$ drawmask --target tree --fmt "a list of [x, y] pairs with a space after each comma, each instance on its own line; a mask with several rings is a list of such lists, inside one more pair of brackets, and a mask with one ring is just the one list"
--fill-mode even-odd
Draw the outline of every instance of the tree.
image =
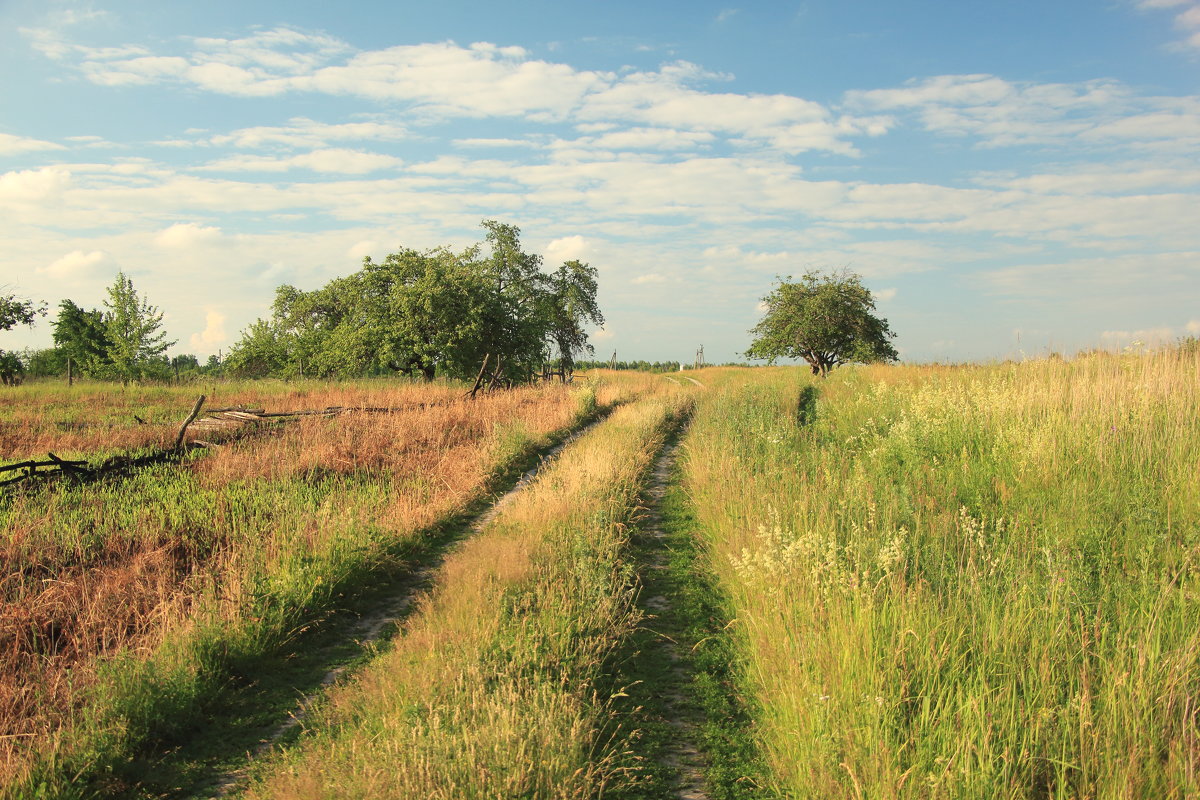
[[465, 378], [473, 374], [480, 352], [484, 320], [481, 311], [487, 300], [486, 284], [477, 265], [477, 247], [458, 253], [443, 248], [424, 252], [406, 250], [390, 255], [379, 266], [364, 261], [363, 274], [369, 297], [375, 297], [375, 316], [380, 322], [376, 333], [382, 365], [406, 375], [421, 375], [429, 381], [439, 370], [454, 377]]
[[[10, 293], [0, 295], [0, 331], [7, 331], [18, 325], [34, 326], [37, 316], [44, 316], [46, 312], [45, 304], [22, 298]], [[0, 380], [6, 385], [19, 383], [24, 372], [24, 364], [15, 354], [0, 350]]]
[[491, 249], [491, 255], [479, 262], [488, 288], [488, 301], [480, 309], [483, 322], [482, 353], [498, 360], [499, 371], [510, 383], [527, 381], [541, 366], [546, 357], [546, 343], [552, 327], [549, 311], [550, 279], [541, 269], [542, 256], [522, 251], [518, 226], [485, 219], [481, 224], [486, 231], [485, 240]]
[[481, 374], [481, 365], [486, 365], [489, 384], [512, 385], [544, 373], [555, 357], [568, 375], [577, 354], [591, 351], [583, 326], [604, 323], [596, 302], [596, 270], [577, 261], [567, 263], [551, 275], [541, 271], [542, 257], [522, 251], [518, 227], [485, 219], [485, 242], [457, 252], [445, 247], [422, 251], [403, 249], [376, 263], [366, 257], [360, 270], [309, 292], [287, 285], [278, 287], [271, 317], [247, 328], [228, 356], [227, 365], [232, 373], [254, 375], [346, 376], [392, 372], [431, 379], [438, 375], [467, 380]]
[[288, 356], [287, 345], [276, 325], [270, 320], [258, 319], [242, 332], [242, 337], [231, 349], [224, 362], [224, 367], [232, 375], [243, 377], [265, 377], [271, 375], [282, 375], [286, 373], [288, 364]]
[[549, 310], [548, 314], [550, 325], [549, 338], [557, 350], [562, 380], [567, 381], [574, 370], [576, 355], [593, 354], [595, 350], [588, 341], [584, 325], [588, 323], [599, 326], [604, 325], [604, 318], [596, 302], [597, 282], [595, 269], [577, 260], [572, 260], [564, 263], [559, 269], [550, 275]]
[[139, 296], [130, 279], [120, 271], [114, 283], [108, 290], [109, 299], [103, 303], [107, 309], [104, 315], [105, 331], [108, 338], [108, 360], [124, 385], [139, 377], [149, 368], [156, 373], [164, 372], [162, 354], [177, 342], [166, 340], [166, 333], [161, 330], [163, 314]]
[[86, 311], [68, 299], [60, 303], [58, 317], [52, 324], [54, 331], [53, 337], [57, 348], [82, 372], [97, 377], [112, 368], [108, 356], [110, 344], [102, 312], [96, 309]]
[[895, 337], [886, 320], [875, 315], [875, 300], [858, 275], [845, 271], [829, 275], [810, 270], [799, 281], [781, 280], [775, 290], [763, 299], [767, 308], [766, 315], [750, 332], [756, 337], [746, 352], [747, 357], [773, 362], [780, 357], [803, 358], [811, 367], [813, 373], [826, 377], [832, 368], [843, 363], [894, 362], [899, 355], [889, 341]]

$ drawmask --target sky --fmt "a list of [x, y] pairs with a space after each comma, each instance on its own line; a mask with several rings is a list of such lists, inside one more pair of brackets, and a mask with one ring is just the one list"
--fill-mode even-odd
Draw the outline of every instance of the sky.
[[542, 254], [548, 269], [576, 257], [597, 268], [606, 325], [591, 338], [604, 359], [690, 360], [702, 344], [709, 362], [739, 360], [774, 282], [812, 270], [852, 270], [872, 289], [906, 362], [988, 360], [1099, 348], [1153, 346], [1200, 330], [1200, 0], [1011, 0], [979, 4], [945, 0], [819, 0], [743, 3], [610, 0], [606, 2], [227, 2], [0, 0], [0, 291], [47, 302], [52, 314], [35, 327], [0, 332], [3, 350], [50, 346], [54, 311], [61, 299], [100, 308], [119, 270], [162, 312], [177, 354], [226, 352], [252, 320], [267, 315], [277, 285], [313, 289], [401, 248], [464, 247], [482, 239], [481, 219], [519, 225], [525, 250]]

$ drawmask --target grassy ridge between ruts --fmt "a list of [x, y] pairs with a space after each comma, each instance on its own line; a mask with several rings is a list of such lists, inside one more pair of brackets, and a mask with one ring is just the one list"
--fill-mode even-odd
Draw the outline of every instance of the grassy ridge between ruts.
[[644, 391], [637, 381], [572, 390], [552, 387], [507, 393], [426, 413], [355, 421], [312, 420], [290, 426], [279, 436], [227, 447], [185, 468], [158, 466], [120, 481], [32, 490], [7, 497], [0, 509], [6, 537], [3, 555], [14, 571], [5, 586], [4, 667], [0, 698], [8, 710], [0, 797], [73, 797], [120, 791], [120, 765], [151, 741], [170, 742], [232, 674], [252, 675], [258, 662], [337, 606], [359, 585], [398, 570], [429, 528], [469, 508], [535, 452], [602, 406], [626, 401]]
[[445, 560], [432, 589], [392, 642], [391, 649], [328, 697], [306, 723], [308, 730], [294, 748], [261, 765], [247, 795], [253, 798], [424, 798], [435, 800], [482, 798], [579, 798], [600, 796], [604, 788], [627, 779], [621, 768], [623, 741], [610, 735], [608, 700], [596, 691], [605, 662], [640, 620], [633, 598], [637, 581], [624, 552], [644, 477], [667, 432], [688, 403], [687, 392], [660, 381], [660, 393], [620, 409], [569, 448], [482, 531]]
[[754, 697], [759, 735], [774, 775], [768, 795], [802, 798], [1185, 798], [1200, 790], [1200, 492], [1200, 364], [1195, 355], [1169, 351], [1145, 356], [1099, 355], [993, 366], [844, 369], [822, 383], [788, 369], [708, 376], [685, 445], [685, 484], [695, 504], [713, 569], [734, 609], [744, 683]]

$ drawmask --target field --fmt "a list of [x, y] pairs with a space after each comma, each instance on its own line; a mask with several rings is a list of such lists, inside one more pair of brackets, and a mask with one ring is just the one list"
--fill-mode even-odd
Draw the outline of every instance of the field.
[[[1055, 798], [1194, 797], [1200, 790], [1200, 608], [1200, 358], [1173, 351], [979, 366], [842, 367], [824, 381], [796, 368], [717, 368], [666, 376], [598, 371], [576, 381], [463, 398], [460, 385], [386, 382], [214, 384], [208, 405], [288, 409], [387, 407], [392, 412], [290, 419], [157, 465], [89, 480], [26, 480], [0, 494], [5, 569], [0, 616], [0, 797], [120, 797], [737, 798]], [[0, 393], [0, 464], [45, 454], [88, 459], [170, 445], [198, 390], [31, 384]], [[582, 429], [515, 494], [493, 501], [553, 444]]]

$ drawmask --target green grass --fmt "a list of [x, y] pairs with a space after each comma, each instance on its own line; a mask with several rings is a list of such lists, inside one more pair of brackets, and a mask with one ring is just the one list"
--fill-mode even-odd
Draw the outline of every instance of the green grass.
[[744, 680], [753, 691], [760, 739], [780, 792], [789, 797], [1036, 798], [1188, 797], [1200, 787], [1200, 683], [1200, 606], [1200, 475], [1200, 370], [1195, 356], [1166, 353], [1139, 358], [1102, 356], [989, 367], [844, 370], [817, 384], [792, 369], [712, 376], [687, 440], [686, 474], [715, 570], [739, 627]]
[[[708, 796], [715, 800], [748, 800], [767, 796], [764, 784], [766, 768], [754, 737], [753, 722], [737, 667], [741, 657], [735, 641], [728, 599], [720, 593], [696, 535], [698, 524], [692, 506], [680, 484], [678, 467], [658, 507], [660, 539], [641, 533], [633, 536], [630, 560], [641, 565], [641, 598], [665, 597], [667, 605], [641, 624], [612, 662], [613, 684], [623, 695], [615, 704], [615, 723], [625, 730], [637, 732], [625, 765], [638, 779], [615, 789], [611, 795], [618, 800], [654, 800], [670, 796], [676, 777], [664, 762], [678, 731], [671, 721], [677, 714], [693, 726], [694, 743], [704, 759]], [[658, 641], [664, 637], [674, 643], [679, 662], [674, 661]], [[674, 694], [681, 695], [680, 707], [673, 709], [665, 698]], [[656, 555], [663, 555], [663, 570], [649, 567]], [[682, 686], [672, 671], [681, 666], [686, 674]], [[641, 521], [638, 527], [644, 529], [650, 522]]]

